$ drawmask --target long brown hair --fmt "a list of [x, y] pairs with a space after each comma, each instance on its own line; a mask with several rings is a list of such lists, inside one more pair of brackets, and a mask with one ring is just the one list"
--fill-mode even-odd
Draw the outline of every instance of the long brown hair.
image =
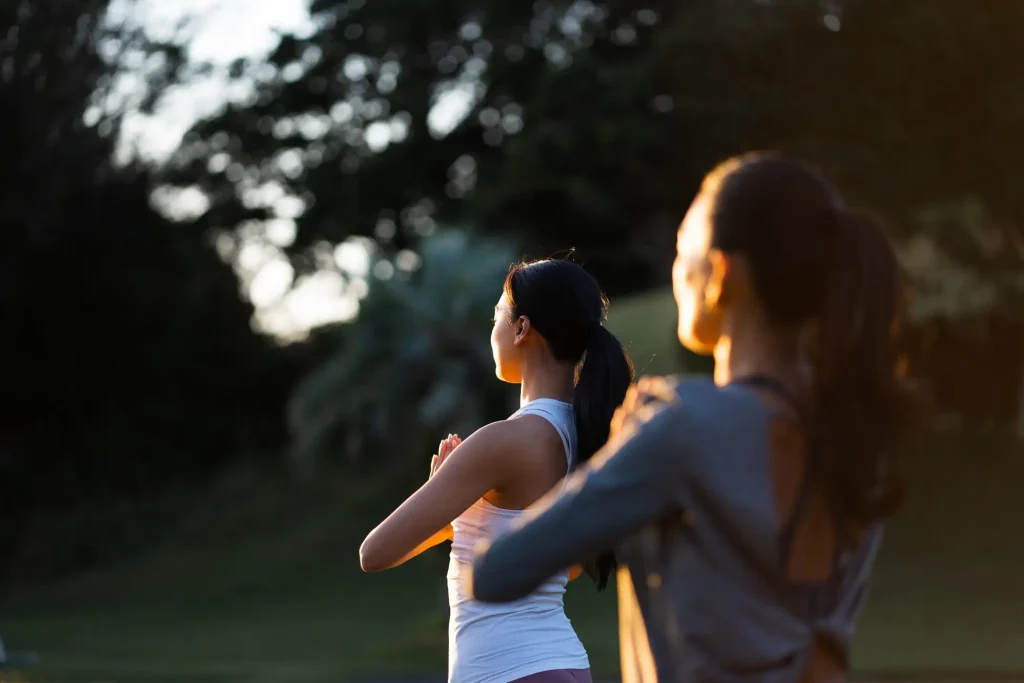
[[773, 325], [796, 326], [812, 323], [816, 338], [812, 358], [814, 371], [813, 394], [808, 402], [818, 443], [813, 465], [830, 491], [834, 509], [847, 521], [864, 524], [889, 517], [902, 501], [903, 481], [893, 460], [893, 446], [906, 429], [917, 403], [915, 392], [904, 376], [897, 337], [904, 309], [904, 285], [897, 259], [877, 217], [865, 211], [847, 208], [837, 190], [819, 172], [805, 164], [775, 154], [753, 154], [728, 160], [708, 175], [701, 193], [710, 200], [713, 246], [725, 252], [742, 253], [750, 265], [755, 289]]

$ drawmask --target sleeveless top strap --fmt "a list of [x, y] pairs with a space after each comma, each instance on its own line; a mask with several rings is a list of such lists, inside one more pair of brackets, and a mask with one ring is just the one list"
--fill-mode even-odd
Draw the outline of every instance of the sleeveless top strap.
[[[574, 418], [571, 405], [551, 399], [535, 399], [520, 408], [513, 416], [535, 415], [544, 419], [556, 430], [562, 442], [567, 465], [567, 472], [571, 472], [575, 467], [578, 460]], [[553, 409], [551, 403], [557, 407]]]

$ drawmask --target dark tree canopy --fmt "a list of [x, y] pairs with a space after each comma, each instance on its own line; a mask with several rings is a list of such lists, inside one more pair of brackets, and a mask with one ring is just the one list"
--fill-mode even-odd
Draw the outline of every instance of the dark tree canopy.
[[[0, 503], [5, 521], [0, 538], [8, 551], [34, 511], [114, 493], [151, 491], [173, 479], [190, 476], [242, 451], [267, 452], [283, 444], [283, 400], [291, 379], [276, 348], [251, 330], [252, 306], [242, 300], [235, 276], [196, 227], [171, 223], [150, 207], [151, 178], [141, 167], [116, 167], [111, 160], [120, 112], [99, 113], [90, 107], [103, 99], [111, 84], [115, 68], [98, 54], [98, 46], [113, 39], [127, 50], [134, 36], [108, 33], [103, 24], [104, 1], [71, 3], [2, 3], [0, 9], [6, 34], [0, 41], [0, 133], [4, 136], [0, 194], [3, 246], [0, 250], [0, 316], [7, 328], [0, 347], [6, 401], [0, 433]], [[174, 71], [174, 54], [162, 54], [164, 68], [150, 72], [154, 87]]]
[[[905, 226], [925, 206], [954, 197], [980, 196], [996, 217], [1020, 225], [1021, 207], [1010, 156], [1021, 136], [1020, 65], [1012, 47], [1024, 21], [1017, 3], [942, 1], [924, 4], [847, 0], [830, 9], [815, 0], [781, 3], [745, 1], [684, 3], [584, 2], [498, 3], [464, 0], [427, 3], [319, 0], [311, 7], [322, 28], [309, 38], [286, 37], [267, 64], [240, 65], [237, 72], [260, 82], [252, 102], [197, 125], [167, 178], [198, 183], [215, 197], [206, 226], [224, 229], [267, 211], [240, 201], [238, 187], [276, 181], [307, 201], [291, 253], [299, 267], [312, 267], [311, 246], [355, 234], [376, 236], [384, 245], [408, 246], [424, 228], [424, 214], [515, 237], [533, 255], [574, 247], [613, 295], [665, 282], [673, 232], [704, 171], [724, 156], [752, 147], [775, 147], [816, 159], [856, 198], [870, 204]], [[430, 112], [438, 93], [456, 86], [468, 93], [468, 113], [446, 136], [430, 130]], [[391, 130], [400, 135], [383, 149], [373, 151], [367, 142]]]

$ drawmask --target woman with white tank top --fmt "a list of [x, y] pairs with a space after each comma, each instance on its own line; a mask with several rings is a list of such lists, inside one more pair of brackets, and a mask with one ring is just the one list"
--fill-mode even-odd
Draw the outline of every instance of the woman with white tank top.
[[491, 342], [498, 379], [521, 385], [520, 409], [507, 419], [484, 426], [464, 441], [450, 435], [432, 458], [429, 480], [368, 535], [360, 549], [361, 567], [369, 572], [392, 568], [448, 539], [453, 543], [447, 578], [450, 609], [448, 683], [590, 683], [589, 660], [564, 611], [563, 598], [567, 582], [584, 570], [603, 589], [616, 562], [610, 551], [588, 560], [582, 567], [564, 568], [522, 599], [504, 604], [483, 604], [472, 599], [465, 589], [477, 547], [503, 533], [547, 492], [557, 493], [566, 474], [588, 458], [607, 440], [611, 419], [633, 379], [633, 368], [621, 344], [603, 325], [609, 303], [596, 282], [582, 267], [567, 261], [549, 260], [514, 265], [506, 279], [495, 313]]

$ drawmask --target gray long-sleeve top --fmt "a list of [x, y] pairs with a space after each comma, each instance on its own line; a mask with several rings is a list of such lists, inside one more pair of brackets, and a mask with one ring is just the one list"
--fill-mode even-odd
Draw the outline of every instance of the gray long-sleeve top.
[[659, 380], [652, 382], [623, 417], [623, 427], [592, 460], [572, 474], [562, 491], [549, 494], [510, 532], [498, 538], [474, 563], [473, 588], [475, 599], [502, 603], [525, 596], [547, 577], [606, 548], [615, 548], [620, 564], [618, 575], [620, 650], [624, 682], [747, 683], [796, 682], [807, 667], [815, 639], [826, 641], [845, 658], [881, 540], [881, 526], [870, 528], [857, 545], [839, 557], [834, 575], [822, 584], [796, 586], [786, 578], [779, 535], [786, 522], [777, 518], [769, 450], [770, 409], [745, 385], [719, 387], [707, 379]]

